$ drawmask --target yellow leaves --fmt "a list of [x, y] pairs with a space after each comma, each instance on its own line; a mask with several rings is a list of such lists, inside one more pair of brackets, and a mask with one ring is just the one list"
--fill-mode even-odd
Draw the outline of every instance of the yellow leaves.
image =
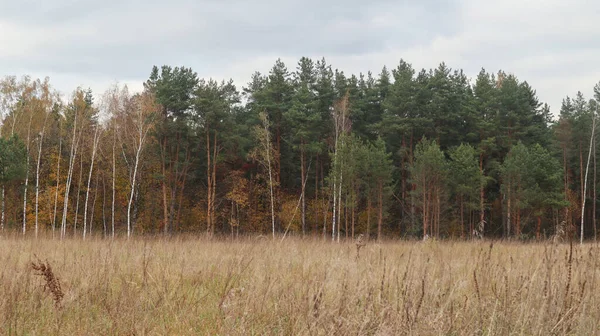
[[249, 206], [249, 187], [250, 181], [243, 176], [244, 172], [237, 170], [231, 171], [228, 178], [231, 182], [232, 188], [227, 194], [227, 199], [233, 201], [239, 205], [240, 207], [245, 208]]

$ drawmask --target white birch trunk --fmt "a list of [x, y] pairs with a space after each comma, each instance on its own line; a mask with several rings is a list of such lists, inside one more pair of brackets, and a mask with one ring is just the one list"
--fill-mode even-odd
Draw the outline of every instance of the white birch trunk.
[[111, 219], [112, 237], [114, 240], [115, 234], [115, 201], [116, 191], [115, 187], [116, 175], [116, 159], [115, 154], [116, 140], [116, 136], [117, 128], [115, 124], [115, 127], [113, 135], [113, 140], [112, 161], [113, 165], [112, 166], [112, 196]]
[[332, 224], [332, 241], [335, 241], [336, 220], [337, 210], [336, 212], [337, 192], [337, 183], [336, 185], [337, 176], [338, 175], [334, 174], [333, 191], [333, 205]]
[[267, 140], [267, 160], [269, 177], [270, 191], [271, 212], [272, 222], [272, 235], [275, 240], [275, 224], [274, 203], [274, 193], [273, 184], [272, 171], [270, 153], [271, 155], [271, 146], [270, 133], [268, 127], [268, 125], [265, 121], [265, 129]]
[[23, 210], [23, 215], [22, 234], [24, 235], [26, 234], [27, 216], [27, 196], [29, 177], [29, 149], [28, 148], [27, 153], [26, 166], [27, 164], [26, 173], [26, 177], [24, 185], [24, 191]]
[[73, 231], [74, 236], [76, 236], [76, 232], [78, 220], [79, 208], [80, 196], [81, 188], [83, 177], [83, 154], [84, 153], [80, 154], [80, 171], [78, 182], [76, 197], [76, 206], [74, 222], [74, 233]]
[[98, 144], [100, 136], [99, 130], [99, 126], [97, 125], [94, 135], [93, 142], [91, 162], [89, 172], [87, 185], [85, 201], [84, 206], [84, 215], [83, 238], [85, 241], [87, 229], [87, 211], [88, 207], [89, 193], [95, 160], [95, 156], [97, 151]]
[[69, 165], [67, 179], [65, 187], [65, 193], [63, 210], [61, 228], [61, 239], [64, 239], [66, 232], [66, 226], [68, 206], [69, 197], [69, 193], [72, 181], [72, 177], [74, 168], [75, 161], [75, 157], [77, 154], [79, 139], [77, 136], [77, 114], [75, 114], [73, 133], [70, 155]]
[[134, 198], [137, 174], [140, 159], [143, 147], [146, 137], [149, 128], [144, 129], [142, 114], [140, 112], [139, 129], [139, 134], [138, 145], [136, 149], [135, 159], [134, 164], [133, 173], [131, 179], [131, 192], [129, 197], [127, 213], [127, 233], [128, 239], [132, 235], [131, 216], [131, 210]]
[[35, 201], [35, 237], [38, 238], [39, 226], [38, 222], [39, 212], [39, 179], [41, 163], [41, 156], [45, 131], [47, 120], [49, 113], [46, 113], [46, 115], [42, 129], [39, 138], [39, 142], [37, 162], [36, 169], [36, 184], [35, 188], [36, 192]]
[[337, 170], [339, 165], [338, 160], [338, 140], [339, 134], [338, 125], [336, 125], [335, 143], [334, 150], [335, 151], [334, 155], [334, 171], [333, 194], [333, 203], [332, 226], [332, 241], [335, 241], [336, 225], [336, 219], [337, 211], [336, 213], [337, 195], [337, 173], [335, 170]]
[[59, 140], [59, 149], [57, 161], [56, 185], [53, 216], [52, 225], [52, 231], [53, 237], [54, 239], [54, 235], [56, 226], [56, 220], [58, 203], [58, 199], [60, 180], [60, 166], [62, 150], [62, 137], [60, 137]]
[[582, 199], [581, 221], [580, 232], [580, 244], [583, 244], [584, 234], [584, 220], [585, 204], [585, 200], [587, 188], [587, 179], [588, 175], [589, 167], [593, 145], [593, 141], [595, 133], [595, 121], [596, 123], [595, 116], [596, 112], [592, 110], [592, 130], [590, 138], [590, 143], [587, 161], [585, 173], [584, 183], [584, 187]]
[[39, 216], [39, 180], [41, 160], [41, 156], [43, 139], [43, 134], [43, 130], [40, 136], [39, 141], [38, 155], [36, 167], [36, 178], [35, 193], [36, 191], [35, 198], [35, 237], [37, 238], [38, 237], [39, 229], [39, 220], [38, 222]]
[[26, 176], [24, 186], [23, 214], [23, 221], [22, 234], [24, 235], [26, 234], [27, 218], [27, 196], [28, 192], [29, 174], [30, 152], [30, 141], [31, 125], [33, 117], [33, 112], [30, 111], [30, 119], [28, 127], [26, 151], [27, 151], [26, 164]]
[[340, 171], [340, 180], [338, 192], [338, 213], [337, 220], [338, 218], [337, 229], [337, 239], [338, 243], [340, 241], [340, 237], [341, 219], [342, 198], [342, 191], [343, 173], [344, 172]]
[[[339, 167], [339, 173], [340, 175], [338, 191], [338, 204], [337, 225], [337, 239], [338, 243], [340, 241], [340, 237], [341, 219], [342, 197], [343, 179], [343, 175], [342, 164], [340, 164]], [[342, 124], [342, 131], [343, 131], [345, 127], [344, 126], [345, 115], [343, 115]], [[341, 143], [342, 149], [344, 145], [344, 143], [343, 138], [342, 137]], [[337, 147], [336, 149], [336, 160], [340, 160], [339, 159], [337, 155]]]

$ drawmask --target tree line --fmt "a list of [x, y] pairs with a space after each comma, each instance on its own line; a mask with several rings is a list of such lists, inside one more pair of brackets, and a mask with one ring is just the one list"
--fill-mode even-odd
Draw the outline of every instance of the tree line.
[[578, 91], [574, 97], [565, 96], [558, 116], [553, 117], [528, 83], [502, 70], [492, 74], [482, 69], [474, 79], [442, 63], [435, 69], [417, 71], [403, 59], [392, 71], [385, 67], [377, 74], [346, 74], [325, 62], [304, 57], [291, 70], [279, 59], [267, 74], [255, 72], [248, 84], [238, 89], [231, 80], [202, 79], [189, 67], [153, 66], [141, 92], [134, 93], [117, 84], [95, 98], [91, 91], [77, 88], [67, 99], [58, 94], [47, 79], [7, 77], [0, 79], [0, 228], [35, 235], [42, 233], [59, 238], [96, 235], [106, 236], [152, 234], [201, 233], [210, 236], [254, 234], [320, 236], [337, 241], [363, 234], [370, 238], [395, 237], [453, 237], [466, 239], [481, 235], [525, 239], [569, 234], [595, 239], [597, 235], [597, 152], [594, 131], [600, 96], [600, 82], [589, 100]]

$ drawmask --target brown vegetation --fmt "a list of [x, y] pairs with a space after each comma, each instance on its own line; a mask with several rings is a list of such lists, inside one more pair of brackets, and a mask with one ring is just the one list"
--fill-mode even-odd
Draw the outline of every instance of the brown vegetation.
[[[433, 240], [422, 242], [391, 241], [365, 244], [358, 259], [356, 240], [338, 244], [316, 240], [266, 240], [212, 241], [187, 237], [172, 239], [93, 240], [89, 241], [69, 240], [2, 238], [0, 265], [0, 330], [0, 334], [128, 335], [271, 335], [418, 335], [597, 334], [600, 317], [600, 293], [597, 289], [599, 251], [597, 245], [539, 244], [440, 242]], [[61, 309], [57, 309], [44, 291], [44, 282], [51, 288], [55, 278], [60, 276]], [[37, 255], [48, 261], [34, 263], [34, 273], [31, 261]], [[43, 282], [36, 272], [45, 274]]]

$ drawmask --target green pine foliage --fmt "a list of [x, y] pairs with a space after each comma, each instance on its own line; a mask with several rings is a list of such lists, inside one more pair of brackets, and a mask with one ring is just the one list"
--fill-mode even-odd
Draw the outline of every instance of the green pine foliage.
[[[443, 62], [433, 69], [415, 69], [407, 60], [355, 75], [334, 67], [325, 60], [303, 57], [291, 68], [278, 58], [268, 73], [255, 72], [246, 85], [236, 87], [231, 80], [204, 79], [188, 67], [153, 66], [143, 89], [154, 98], [160, 112], [151, 128], [133, 211], [149, 232], [205, 231], [218, 234], [266, 232], [265, 228], [292, 234], [348, 236], [363, 234], [369, 238], [434, 236], [470, 238], [474, 236], [537, 237], [552, 235], [561, 224], [571, 228], [581, 220], [581, 205], [587, 205], [583, 220], [585, 238], [597, 234], [597, 137], [593, 139], [587, 192], [583, 193], [593, 119], [599, 116], [600, 83], [594, 87], [592, 98], [580, 92], [567, 92], [562, 105], [551, 108], [538, 99], [536, 91], [525, 79], [507, 71], [466, 73]], [[126, 193], [131, 164], [119, 152], [130, 149], [123, 139], [130, 138], [134, 126], [121, 125], [120, 112], [101, 114], [104, 102], [94, 102], [92, 92], [77, 89], [73, 100], [64, 104], [59, 98], [43, 110], [49, 111], [48, 128], [41, 148], [40, 187], [47, 213], [51, 212], [57, 189], [63, 188], [70, 151], [70, 135], [77, 114], [84, 134], [94, 125], [106, 126], [108, 136], [100, 142], [97, 180], [89, 194], [103, 196], [103, 221], [110, 209], [105, 205], [114, 182], [117, 226], [120, 218], [118, 204]], [[21, 181], [28, 153], [11, 134], [31, 135], [29, 179], [32, 175], [38, 144], [33, 136], [42, 130], [40, 118], [27, 118], [38, 107], [25, 85], [9, 79], [1, 82], [4, 108], [0, 125], [0, 181], [11, 198], [5, 214], [17, 223], [24, 218]], [[269, 139], [270, 179], [257, 151], [264, 144], [256, 139], [255, 130], [262, 125], [261, 115], [270, 122], [261, 139]], [[76, 154], [75, 177], [81, 175], [80, 169], [90, 167], [87, 137], [83, 136], [81, 151]], [[104, 104], [125, 111], [134, 109], [134, 99]], [[69, 209], [78, 207], [75, 197]], [[72, 188], [80, 187], [77, 177]]]

